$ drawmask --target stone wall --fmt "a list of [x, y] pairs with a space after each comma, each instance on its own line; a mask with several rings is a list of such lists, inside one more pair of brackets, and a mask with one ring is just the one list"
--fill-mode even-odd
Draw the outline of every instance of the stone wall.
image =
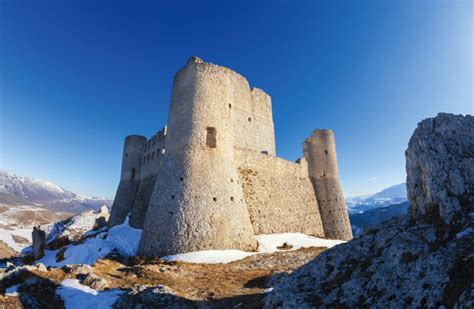
[[313, 188], [307, 173], [307, 165], [304, 159], [297, 163], [293, 163], [276, 157], [244, 150], [236, 150], [235, 155], [239, 165], [239, 181], [243, 188], [245, 202], [247, 205], [255, 234], [264, 234], [297, 232], [320, 237], [324, 237], [324, 232]]

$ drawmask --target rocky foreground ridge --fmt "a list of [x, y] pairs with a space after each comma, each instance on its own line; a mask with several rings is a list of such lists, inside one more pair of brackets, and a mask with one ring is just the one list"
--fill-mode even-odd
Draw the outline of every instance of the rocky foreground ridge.
[[285, 307], [307, 308], [312, 307], [331, 307], [422, 308], [437, 308], [441, 306], [468, 308], [474, 307], [474, 149], [474, 117], [440, 114], [436, 117], [424, 120], [419, 124], [410, 140], [406, 154], [407, 186], [410, 203], [408, 220], [394, 219], [377, 226], [360, 237], [325, 252], [313, 261], [288, 276], [272, 282], [276, 289], [265, 298], [265, 308]]

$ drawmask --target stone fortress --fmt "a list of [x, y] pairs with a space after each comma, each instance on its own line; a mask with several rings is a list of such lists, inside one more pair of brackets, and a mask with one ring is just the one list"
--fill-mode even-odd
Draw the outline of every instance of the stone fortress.
[[121, 177], [109, 220], [110, 227], [122, 223], [129, 216], [130, 226], [143, 229], [138, 255], [156, 257], [192, 251], [218, 249], [236, 249], [251, 251], [257, 248], [255, 235], [294, 232], [326, 238], [348, 240], [353, 237], [338, 175], [334, 136], [332, 130], [316, 130], [303, 142], [304, 157], [293, 162], [276, 157], [271, 97], [260, 89], [250, 88], [247, 80], [239, 74], [227, 68], [204, 62], [196, 57], [191, 57], [185, 67], [175, 74], [169, 110], [167, 126], [150, 139], [136, 135], [126, 136], [123, 154]]

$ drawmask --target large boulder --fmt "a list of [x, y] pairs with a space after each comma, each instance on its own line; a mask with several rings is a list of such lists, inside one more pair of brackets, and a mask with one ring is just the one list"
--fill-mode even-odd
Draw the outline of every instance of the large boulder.
[[474, 207], [474, 117], [467, 115], [438, 114], [436, 118], [428, 118], [419, 123], [410, 140], [406, 153], [407, 191], [410, 202], [409, 215], [412, 220], [428, 216], [441, 219], [446, 223], [461, 223]]
[[290, 275], [277, 278], [271, 283], [276, 288], [264, 298], [266, 308], [291, 307], [306, 308], [315, 307], [330, 308], [334, 307], [415, 308], [432, 308], [460, 306], [467, 308], [473, 306], [474, 248], [473, 176], [474, 134], [473, 117], [441, 114], [434, 118], [425, 120], [418, 125], [406, 151], [407, 185], [410, 208], [410, 220], [401, 217], [384, 222], [357, 238], [328, 250], [312, 261]]

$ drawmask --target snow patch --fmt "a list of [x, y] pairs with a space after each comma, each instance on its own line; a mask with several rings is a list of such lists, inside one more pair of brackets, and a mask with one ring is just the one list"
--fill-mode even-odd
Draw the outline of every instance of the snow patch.
[[[271, 253], [279, 251], [288, 251], [297, 250], [301, 248], [316, 247], [323, 247], [330, 248], [334, 246], [345, 242], [346, 241], [325, 239], [314, 237], [299, 233], [284, 233], [282, 234], [264, 234], [256, 236], [258, 243], [258, 253]], [[228, 263], [242, 259], [252, 255], [257, 254], [256, 252], [248, 252], [237, 250], [205, 250], [172, 255], [163, 257], [162, 259], [168, 261], [179, 261], [191, 263], [217, 264], [222, 263]]]
[[219, 264], [220, 263], [229, 263], [238, 260], [240, 260], [246, 257], [256, 254], [252, 252], [246, 252], [239, 250], [206, 250], [202, 251], [198, 251], [179, 254], [162, 257], [161, 259], [168, 261], [178, 261], [192, 263]]
[[67, 279], [62, 281], [56, 292], [63, 300], [66, 308], [71, 309], [100, 309], [111, 308], [120, 295], [124, 293], [122, 290], [115, 289], [104, 291], [97, 291], [79, 283], [79, 280], [75, 279]]
[[141, 236], [142, 230], [130, 227], [127, 219], [123, 224], [115, 226], [107, 231], [99, 232], [95, 237], [86, 239], [83, 243], [67, 246], [64, 255], [64, 260], [57, 262], [56, 259], [56, 255], [61, 250], [45, 250], [45, 256], [41, 259], [36, 262], [38, 263], [42, 263], [46, 266], [61, 267], [68, 264], [87, 264], [92, 265], [99, 259], [104, 257], [114, 250], [116, 250], [124, 256], [131, 256], [136, 255], [138, 248], [139, 241]]
[[297, 250], [302, 248], [315, 247], [323, 247], [330, 248], [334, 246], [345, 242], [346, 241], [337, 240], [325, 239], [314, 237], [299, 233], [284, 233], [282, 234], [265, 234], [257, 235], [256, 237], [259, 245], [258, 248], [259, 253], [271, 253], [279, 251], [289, 251], [279, 248], [289, 248], [289, 250]]
[[[0, 228], [0, 240], [7, 244], [10, 248], [17, 252], [21, 252], [24, 248], [28, 247], [31, 243], [31, 235], [32, 229], [22, 229], [12, 230], [8, 229]], [[27, 241], [28, 242], [20, 243], [16, 241], [15, 242], [14, 236], [18, 236], [26, 239]]]

